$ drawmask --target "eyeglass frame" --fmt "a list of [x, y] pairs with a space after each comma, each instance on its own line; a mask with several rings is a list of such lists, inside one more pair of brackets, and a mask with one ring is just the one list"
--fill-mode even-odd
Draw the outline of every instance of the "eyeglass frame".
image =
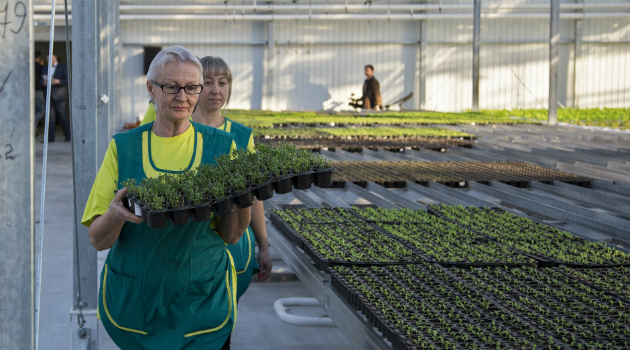
[[[195, 95], [199, 95], [203, 90], [203, 84], [193, 85], [187, 85], [183, 86], [183, 87], [176, 84], [160, 84], [157, 82], [153, 80], [150, 82], [157, 86], [161, 89], [163, 93], [177, 95], [183, 88], [185, 92], [185, 94], [194, 96]], [[201, 90], [197, 93], [191, 94], [187, 92], [186, 92], [185, 88], [189, 86], [193, 86], [200, 87]], [[164, 86], [175, 86], [178, 88], [177, 92], [172, 93], [164, 91]]]

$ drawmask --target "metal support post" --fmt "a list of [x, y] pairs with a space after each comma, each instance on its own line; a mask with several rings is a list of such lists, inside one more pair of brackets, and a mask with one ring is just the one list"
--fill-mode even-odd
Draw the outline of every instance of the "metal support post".
[[473, 37], [473, 85], [472, 108], [473, 111], [479, 111], [479, 82], [480, 78], [479, 74], [480, 68], [480, 36], [481, 14], [481, 0], [474, 0]]
[[4, 24], [0, 26], [0, 40], [2, 44], [0, 53], [0, 120], [3, 126], [0, 130], [0, 222], [0, 256], [3, 260], [0, 264], [0, 278], [2, 286], [0, 290], [0, 349], [32, 349], [34, 345], [34, 241], [34, 122], [33, 41], [32, 0], [3, 2], [8, 5], [2, 16]]
[[419, 109], [423, 110], [427, 109], [426, 102], [426, 84], [427, 68], [428, 66], [427, 61], [428, 57], [427, 50], [427, 20], [421, 20], [420, 25], [419, 66]]
[[549, 74], [549, 90], [548, 113], [548, 125], [557, 125], [558, 120], [557, 116], [558, 76], [559, 52], [560, 31], [559, 33], [560, 11], [560, 0], [551, 0], [550, 15], [550, 38], [549, 45], [550, 43]]
[[580, 88], [580, 81], [581, 77], [580, 74], [582, 71], [581, 66], [582, 52], [583, 30], [583, 19], [575, 20], [575, 33], [574, 50], [574, 70], [573, 74], [574, 78], [573, 107], [578, 109], [580, 106], [579, 95], [581, 91]]
[[274, 95], [274, 78], [275, 56], [274, 28], [274, 21], [267, 21], [267, 41], [266, 62], [265, 71], [266, 69], [265, 86], [264, 92], [265, 96], [265, 105], [263, 109], [274, 110], [275, 106]]
[[[97, 30], [99, 19], [99, 4], [95, 1], [79, 1], [72, 4], [72, 37], [73, 41], [72, 58], [73, 65], [72, 84], [72, 111], [73, 157], [75, 206], [74, 215], [74, 241], [73, 268], [74, 282], [72, 298], [74, 309], [79, 311], [79, 327], [84, 321], [91, 330], [96, 330], [96, 317], [87, 315], [89, 310], [97, 309], [97, 258], [96, 251], [90, 243], [87, 228], [81, 224], [81, 217], [99, 166], [98, 160], [97, 133], [107, 133], [107, 129], [99, 131], [97, 121], [98, 81], [101, 77], [97, 64], [99, 54], [99, 36]], [[73, 336], [73, 348], [78, 347], [78, 341], [84, 337], [77, 338], [77, 330], [74, 323], [70, 331]], [[97, 335], [93, 333], [91, 337], [94, 349]]]
[[111, 113], [109, 99], [110, 91], [109, 76], [110, 58], [109, 33], [111, 29], [108, 20], [110, 16], [108, 12], [109, 0], [97, 1], [97, 46], [98, 44], [97, 67], [98, 74], [97, 81], [97, 129], [99, 132], [95, 135], [97, 139], [97, 165], [101, 164], [106, 150], [111, 139], [109, 123], [113, 116]]

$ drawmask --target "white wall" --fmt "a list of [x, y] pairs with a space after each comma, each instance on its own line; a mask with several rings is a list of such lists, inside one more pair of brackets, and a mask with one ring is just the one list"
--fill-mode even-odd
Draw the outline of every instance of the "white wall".
[[[130, 118], [145, 112], [147, 100], [142, 73], [142, 45], [182, 43], [199, 56], [211, 55], [223, 57], [233, 69], [234, 77], [232, 108], [286, 110], [348, 109], [347, 101], [351, 94], [361, 95], [364, 64], [372, 64], [376, 67], [375, 76], [380, 80], [383, 102], [387, 104], [413, 91], [415, 97], [405, 104], [405, 108], [416, 109], [420, 107], [420, 21], [355, 20], [339, 21], [307, 20], [274, 22], [274, 52], [268, 52], [267, 22], [220, 20], [121, 21], [122, 56], [121, 97], [123, 118]], [[526, 19], [483, 19], [481, 31], [480, 109], [547, 108], [549, 20]], [[575, 20], [561, 20], [561, 31], [559, 103], [568, 107], [630, 107], [630, 19], [586, 19], [583, 23], [583, 44], [578, 64], [574, 66], [575, 48], [574, 43]], [[472, 20], [428, 20], [427, 25], [427, 50], [425, 98], [425, 109], [440, 111], [461, 111], [472, 107]]]

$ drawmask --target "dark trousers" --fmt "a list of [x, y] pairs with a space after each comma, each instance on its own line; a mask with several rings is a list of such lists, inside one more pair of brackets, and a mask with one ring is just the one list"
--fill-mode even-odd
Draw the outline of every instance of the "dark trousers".
[[[222, 348], [220, 349], [223, 350], [230, 350], [231, 338], [231, 334], [230, 334], [227, 339]], [[240, 299], [237, 299], [237, 305], [238, 303]]]
[[52, 100], [51, 98], [50, 105], [51, 103], [50, 114], [50, 120], [48, 136], [48, 141], [54, 141], [55, 137], [56, 123], [58, 122], [61, 126], [66, 139], [70, 139], [71, 135], [69, 119], [66, 113], [66, 108], [68, 100], [65, 99], [61, 100]]

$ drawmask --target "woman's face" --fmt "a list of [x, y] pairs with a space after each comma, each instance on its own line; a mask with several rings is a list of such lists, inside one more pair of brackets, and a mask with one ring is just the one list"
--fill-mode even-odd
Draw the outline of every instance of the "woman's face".
[[[198, 99], [199, 95], [192, 95], [188, 94], [182, 89], [176, 94], [163, 93], [162, 88], [147, 80], [147, 88], [152, 99], [154, 99], [157, 115], [156, 119], [165, 118], [171, 122], [183, 121], [189, 118], [192, 114]], [[199, 68], [192, 64], [186, 63], [180, 65], [178, 62], [170, 61], [159, 71], [155, 80], [159, 85], [176, 85], [181, 87], [200, 84]]]
[[224, 106], [228, 98], [229, 92], [229, 86], [227, 77], [223, 76], [211, 76], [207, 77], [204, 77], [203, 89], [199, 97], [199, 104], [202, 109], [207, 112], [218, 110]]

